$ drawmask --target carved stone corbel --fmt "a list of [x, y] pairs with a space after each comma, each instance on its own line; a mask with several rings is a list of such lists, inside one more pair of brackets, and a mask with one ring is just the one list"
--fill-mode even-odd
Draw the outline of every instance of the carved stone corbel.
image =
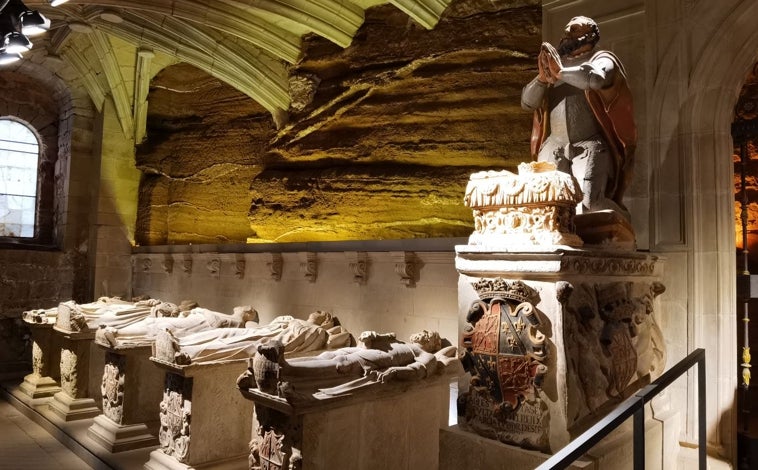
[[348, 265], [353, 274], [353, 281], [361, 285], [365, 285], [368, 279], [368, 256], [366, 252], [344, 252], [348, 260]]
[[172, 256], [168, 255], [162, 260], [161, 265], [162, 268], [165, 274], [170, 274], [173, 272], [174, 260]]
[[281, 279], [283, 266], [283, 258], [281, 253], [269, 253], [269, 260], [266, 264], [269, 269], [271, 279], [278, 281]]
[[240, 279], [244, 278], [246, 266], [246, 262], [245, 260], [241, 258], [237, 258], [235, 261], [234, 268], [234, 274], [236, 278]]
[[317, 278], [318, 271], [317, 254], [312, 252], [308, 252], [303, 254], [303, 260], [300, 264], [301, 270], [303, 271], [304, 275], [309, 282], [315, 282]]
[[187, 274], [191, 274], [192, 272], [193, 263], [193, 259], [190, 257], [185, 257], [182, 261], [182, 271]]
[[392, 258], [395, 262], [395, 271], [400, 277], [402, 283], [407, 287], [415, 287], [418, 276], [418, 271], [417, 267], [418, 263], [415, 254], [416, 253], [404, 251], [402, 252], [392, 252]]
[[206, 265], [206, 266], [212, 278], [220, 278], [221, 260], [217, 258], [213, 258]]

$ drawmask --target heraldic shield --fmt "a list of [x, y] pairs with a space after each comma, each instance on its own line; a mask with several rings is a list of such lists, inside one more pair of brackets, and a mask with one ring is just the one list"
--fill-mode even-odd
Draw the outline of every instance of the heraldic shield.
[[495, 412], [499, 414], [516, 411], [525, 400], [534, 398], [535, 388], [540, 386], [542, 377], [547, 369], [543, 363], [546, 359], [545, 336], [538, 328], [540, 323], [533, 304], [537, 297], [536, 291], [521, 281], [507, 281], [499, 278], [492, 280], [482, 280], [474, 284], [480, 299], [473, 303], [467, 315], [468, 326], [462, 337], [462, 345], [466, 352], [463, 365], [472, 376], [471, 385], [481, 392], [486, 390], [495, 406]]

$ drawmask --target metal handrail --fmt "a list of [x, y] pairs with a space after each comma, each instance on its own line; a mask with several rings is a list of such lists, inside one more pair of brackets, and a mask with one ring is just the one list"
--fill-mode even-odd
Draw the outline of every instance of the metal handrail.
[[584, 454], [632, 415], [633, 417], [633, 446], [634, 470], [645, 470], [644, 405], [672, 383], [683, 375], [696, 363], [698, 367], [698, 451], [699, 470], [706, 470], [706, 426], [705, 422], [706, 406], [705, 371], [705, 349], [698, 348], [650, 384], [644, 387], [635, 394], [627, 399], [604, 418], [571, 442], [538, 467], [536, 470], [542, 470], [563, 469], [568, 467], [577, 459]]

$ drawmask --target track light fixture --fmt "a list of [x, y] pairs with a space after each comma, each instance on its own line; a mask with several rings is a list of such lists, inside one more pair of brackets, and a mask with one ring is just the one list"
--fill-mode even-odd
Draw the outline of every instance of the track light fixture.
[[[0, 65], [11, 63], [21, 59], [21, 54], [31, 49], [32, 43], [28, 38], [44, 33], [49, 30], [51, 24], [50, 20], [36, 10], [31, 10], [20, 0], [0, 0]], [[49, 0], [50, 6], [56, 6], [66, 2], [68, 0]]]

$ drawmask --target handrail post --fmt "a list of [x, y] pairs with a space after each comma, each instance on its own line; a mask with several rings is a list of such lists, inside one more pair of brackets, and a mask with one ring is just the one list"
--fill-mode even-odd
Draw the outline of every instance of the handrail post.
[[645, 416], [644, 399], [639, 397], [640, 406], [635, 411], [633, 415], [633, 466], [634, 470], [645, 470], [645, 423], [644, 425]]
[[698, 450], [699, 470], [706, 470], [707, 465], [706, 449], [707, 451], [706, 430], [706, 385], [705, 380], [706, 374], [705, 353], [701, 350], [701, 355], [698, 361], [698, 442], [699, 445]]

